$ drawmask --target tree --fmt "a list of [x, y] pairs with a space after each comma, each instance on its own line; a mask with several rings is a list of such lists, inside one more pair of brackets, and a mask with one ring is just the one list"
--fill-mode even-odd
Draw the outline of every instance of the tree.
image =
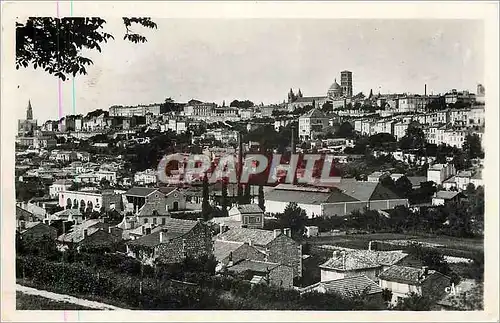
[[391, 302], [392, 298], [392, 294], [393, 294], [391, 290], [387, 288], [384, 288], [382, 291], [382, 297], [385, 303], [388, 304]]
[[290, 202], [286, 207], [283, 213], [277, 215], [278, 220], [282, 228], [290, 228], [293, 236], [302, 237], [305, 231], [305, 226], [308, 219], [306, 213], [306, 211], [299, 207], [296, 202]]
[[104, 177], [100, 180], [100, 186], [103, 188], [109, 188], [110, 186], [110, 181], [108, 180]]
[[400, 299], [397, 303], [394, 308], [395, 310], [412, 311], [427, 311], [431, 310], [432, 302], [430, 298], [423, 296], [421, 296], [415, 293], [410, 293], [407, 297]]
[[396, 191], [396, 186], [393, 180], [390, 176], [384, 176], [380, 179], [380, 183], [385, 187], [389, 189], [394, 192]]
[[221, 194], [221, 205], [224, 213], [226, 213], [229, 205], [228, 194], [228, 189], [227, 184], [223, 179], [222, 183]]
[[265, 205], [264, 192], [263, 187], [264, 186], [260, 185], [258, 191], [258, 204], [261, 209], [265, 212]]
[[412, 192], [412, 188], [413, 186], [411, 182], [406, 176], [401, 176], [403, 177], [398, 178], [395, 183], [395, 191], [403, 197], [406, 198], [410, 196]]
[[345, 122], [341, 124], [339, 128], [336, 132], [335, 135], [340, 138], [353, 138], [354, 136], [354, 128], [351, 123], [347, 122]]
[[425, 147], [426, 140], [425, 139], [425, 135], [423, 131], [418, 122], [413, 122], [408, 125], [405, 136], [402, 137], [399, 143], [401, 149], [421, 149]]
[[209, 202], [209, 197], [208, 178], [207, 174], [206, 172], [203, 179], [202, 198], [202, 215], [204, 220], [207, 221], [210, 219], [211, 210], [211, 206]]
[[464, 152], [467, 159], [484, 158], [484, 153], [482, 149], [480, 136], [476, 134], [468, 134], [465, 138], [465, 139], [462, 146], [463, 153]]
[[414, 244], [408, 248], [407, 252], [421, 262], [423, 266], [427, 266], [430, 270], [435, 270], [447, 276], [451, 271], [449, 266], [445, 259], [443, 254], [438, 251], [434, 249], [422, 247], [420, 244]]
[[[83, 50], [96, 50], [100, 52], [102, 43], [114, 38], [114, 36], [104, 31], [103, 27], [107, 22], [102, 18], [63, 18], [41, 17], [29, 17], [25, 23], [16, 22], [16, 69], [25, 68], [32, 65], [34, 69], [41, 68], [45, 71], [58, 77], [64, 81], [71, 75], [86, 74], [86, 66], [93, 64], [92, 60], [82, 55]], [[124, 39], [134, 43], [143, 43], [147, 41], [145, 37], [132, 31], [130, 27], [134, 24], [153, 29], [158, 27], [150, 18], [129, 18], [123, 17], [125, 29]]]
[[322, 105], [321, 111], [324, 112], [328, 112], [333, 110], [333, 106], [331, 102], [328, 101], [326, 102]]
[[369, 145], [374, 148], [382, 148], [386, 146], [391, 143], [395, 143], [396, 142], [396, 138], [392, 135], [388, 133], [379, 133], [369, 137], [368, 140]]
[[241, 101], [237, 100], [233, 100], [230, 104], [230, 107], [235, 107], [241, 109], [246, 109], [254, 106], [254, 103], [251, 101], [247, 100]]

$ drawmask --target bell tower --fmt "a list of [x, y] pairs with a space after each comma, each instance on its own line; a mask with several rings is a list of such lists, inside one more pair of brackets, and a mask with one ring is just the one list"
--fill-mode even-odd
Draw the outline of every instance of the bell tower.
[[26, 120], [33, 120], [33, 113], [31, 104], [30, 99], [28, 105], [27, 109]]

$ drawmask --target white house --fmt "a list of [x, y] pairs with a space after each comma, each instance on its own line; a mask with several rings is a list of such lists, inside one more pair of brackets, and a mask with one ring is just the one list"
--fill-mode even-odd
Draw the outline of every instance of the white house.
[[49, 194], [51, 198], [53, 198], [58, 197], [59, 193], [59, 192], [68, 190], [72, 185], [73, 181], [65, 179], [55, 180], [54, 182], [49, 188]]

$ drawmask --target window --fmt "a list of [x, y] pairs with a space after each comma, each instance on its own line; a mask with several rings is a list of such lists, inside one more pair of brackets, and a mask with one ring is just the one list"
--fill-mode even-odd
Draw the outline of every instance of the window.
[[148, 218], [145, 218], [144, 220], [144, 224], [148, 223]]
[[162, 218], [161, 221], [163, 226], [164, 225], [166, 224], [166, 218]]

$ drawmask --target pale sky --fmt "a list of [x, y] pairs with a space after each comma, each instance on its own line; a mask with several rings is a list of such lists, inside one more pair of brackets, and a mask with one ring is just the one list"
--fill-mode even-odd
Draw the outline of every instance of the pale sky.
[[[278, 103], [285, 99], [290, 88], [301, 89], [304, 96], [323, 96], [336, 77], [340, 84], [340, 71], [352, 70], [354, 92], [394, 93], [398, 92], [423, 93], [426, 82], [428, 93], [443, 93], [453, 88], [475, 92], [477, 83], [484, 83], [484, 34], [482, 22], [472, 20], [402, 20], [276, 19], [155, 19], [158, 30], [136, 29], [149, 39], [146, 44], [134, 44], [123, 40], [124, 28], [120, 20], [108, 18], [105, 30], [115, 35], [115, 40], [103, 46], [102, 53], [92, 53], [94, 65], [88, 68], [88, 74], [75, 77], [75, 110], [78, 115], [97, 109], [107, 109], [112, 105], [134, 105], [161, 102], [169, 96], [181, 103], [193, 98], [221, 104], [224, 99], [227, 104], [234, 99], [248, 99], [256, 103]], [[58, 118], [58, 79], [41, 71], [28, 68], [16, 71], [17, 89], [16, 118], [24, 118], [28, 99], [31, 99], [35, 118], [40, 122]], [[73, 114], [72, 80], [63, 82], [63, 114]]]

